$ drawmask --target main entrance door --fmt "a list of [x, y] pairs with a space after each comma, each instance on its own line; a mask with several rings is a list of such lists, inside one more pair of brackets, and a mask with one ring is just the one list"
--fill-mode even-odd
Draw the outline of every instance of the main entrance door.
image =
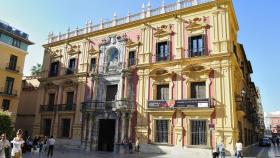
[[114, 147], [115, 128], [115, 120], [113, 119], [100, 119], [99, 122], [99, 129], [98, 146], [98, 150], [101, 151], [113, 151]]

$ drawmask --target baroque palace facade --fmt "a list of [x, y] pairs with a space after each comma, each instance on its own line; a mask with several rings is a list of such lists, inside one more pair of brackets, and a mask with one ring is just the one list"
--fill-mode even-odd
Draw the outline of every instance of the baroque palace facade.
[[118, 19], [115, 14], [112, 21], [105, 22], [101, 20], [100, 24], [94, 25], [90, 22], [86, 22], [86, 27], [55, 36], [51, 32], [44, 51], [43, 71], [40, 80], [38, 104], [33, 130], [33, 134], [53, 135], [69, 146], [77, 144], [86, 150], [94, 150], [122, 152], [122, 143], [139, 138], [142, 150], [146, 152], [161, 151], [168, 151], [175, 147], [189, 151], [200, 150], [210, 155], [216, 144], [224, 140], [227, 153], [233, 153], [237, 140], [241, 139], [246, 146], [252, 144], [257, 140], [260, 124], [258, 116], [257, 92], [255, 86], [250, 77], [253, 72], [250, 61], [246, 57], [243, 45], [237, 42], [238, 24], [231, 0], [180, 0], [170, 5], [162, 4], [160, 8], [152, 9], [150, 5], [142, 6], [142, 11], [137, 14], [130, 14], [126, 17]]

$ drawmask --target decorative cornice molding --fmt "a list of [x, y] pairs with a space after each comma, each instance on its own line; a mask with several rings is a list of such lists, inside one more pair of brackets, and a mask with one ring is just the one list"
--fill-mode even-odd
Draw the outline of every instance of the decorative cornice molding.
[[188, 20], [184, 23], [186, 23], [189, 25], [186, 27], [187, 31], [194, 31], [204, 29], [209, 29], [210, 27], [210, 25], [206, 23], [206, 17], [200, 18], [196, 17], [196, 18]]
[[155, 37], [158, 38], [164, 37], [170, 35], [172, 35], [174, 33], [171, 28], [172, 28], [172, 27], [171, 23], [170, 25], [161, 25], [161, 26], [156, 28], [156, 32], [154, 34]]

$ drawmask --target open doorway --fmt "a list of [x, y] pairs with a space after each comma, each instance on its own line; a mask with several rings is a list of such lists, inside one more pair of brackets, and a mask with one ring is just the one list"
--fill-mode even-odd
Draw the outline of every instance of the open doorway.
[[112, 151], [114, 150], [114, 146], [115, 128], [115, 120], [113, 119], [100, 119], [99, 122], [99, 129], [98, 146], [98, 150], [101, 151]]

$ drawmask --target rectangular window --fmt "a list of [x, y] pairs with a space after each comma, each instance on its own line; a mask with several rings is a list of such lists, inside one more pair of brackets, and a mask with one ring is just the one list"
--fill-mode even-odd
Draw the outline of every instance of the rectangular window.
[[200, 99], [205, 99], [206, 97], [206, 89], [205, 82], [195, 82], [191, 83], [191, 98]]
[[158, 42], [157, 45], [156, 52], [157, 50], [156, 57], [157, 61], [164, 61], [169, 60], [170, 52], [169, 48], [170, 42], [166, 41], [164, 42]]
[[7, 95], [12, 95], [13, 91], [14, 78], [8, 77], [6, 79], [5, 89], [4, 93], [9, 94]]
[[194, 36], [189, 38], [189, 57], [192, 57], [205, 55], [205, 46], [204, 37], [205, 39], [204, 35], [200, 35], [198, 36]]
[[129, 54], [129, 62], [128, 66], [136, 65], [135, 64], [135, 51], [130, 51]]
[[9, 67], [7, 67], [11, 70], [15, 70], [14, 71], [16, 70], [17, 60], [17, 56], [13, 55], [11, 55], [10, 58]]
[[70, 136], [70, 126], [71, 120], [69, 119], [62, 119], [61, 122], [61, 137], [65, 138], [69, 138]]
[[55, 103], [55, 93], [50, 93], [49, 96], [48, 105], [54, 105]]
[[52, 119], [44, 119], [43, 122], [43, 131], [45, 136], [50, 136], [51, 132]]
[[54, 77], [58, 75], [59, 66], [59, 62], [58, 61], [56, 62], [51, 63], [50, 74], [49, 73], [50, 77]]
[[207, 145], [207, 131], [206, 120], [192, 120], [190, 121], [191, 125], [191, 145]]
[[4, 99], [3, 98], [2, 107], [3, 111], [8, 111], [10, 106], [10, 100]]
[[118, 89], [118, 85], [107, 85], [106, 97], [106, 101], [112, 101], [116, 100], [117, 96]]
[[17, 40], [18, 39], [13, 39], [12, 45], [16, 47], [20, 48], [21, 41]]
[[67, 92], [67, 98], [66, 102], [67, 106], [72, 106], [74, 102], [74, 92]]
[[96, 58], [91, 58], [90, 67], [90, 71], [95, 71], [96, 69]]
[[156, 120], [156, 127], [155, 142], [160, 143], [168, 143], [168, 133], [169, 127], [168, 129], [169, 123], [168, 125], [169, 121], [170, 120]]
[[76, 58], [72, 58], [74, 59], [70, 59], [69, 62], [68, 68], [66, 72], [66, 74], [73, 74], [75, 72], [76, 66]]
[[169, 100], [169, 85], [157, 85], [157, 100]]

